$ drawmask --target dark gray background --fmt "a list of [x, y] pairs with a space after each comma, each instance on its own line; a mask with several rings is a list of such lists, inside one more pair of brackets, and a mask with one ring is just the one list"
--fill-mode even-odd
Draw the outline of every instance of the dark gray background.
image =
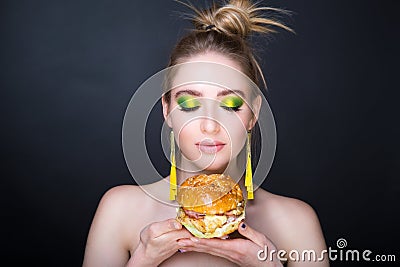
[[[125, 109], [136, 88], [153, 74], [166, 66], [170, 49], [189, 25], [173, 12], [187, 10], [173, 1], [98, 1], [2, 1], [0, 18], [1, 40], [1, 62], [2, 166], [1, 221], [4, 261], [13, 260], [15, 265], [29, 263], [41, 266], [81, 266], [87, 233], [98, 202], [104, 192], [113, 186], [134, 183], [122, 157], [121, 128]], [[399, 170], [400, 161], [399, 130], [398, 42], [399, 22], [396, 18], [399, 6], [395, 1], [267, 1], [270, 6], [286, 8], [296, 13], [286, 21], [298, 34], [282, 32], [260, 43], [262, 66], [269, 85], [268, 99], [276, 120], [278, 138], [276, 159], [263, 187], [272, 192], [301, 199], [312, 205], [318, 213], [328, 246], [335, 248], [337, 238], [345, 238], [352, 249], [370, 249], [376, 254], [398, 254]], [[161, 109], [152, 112], [154, 131], [148, 131], [151, 142], [160, 142], [157, 130], [161, 125]], [[161, 148], [154, 144], [150, 153], [160, 163]], [[331, 266], [355, 266], [355, 263], [334, 262]], [[165, 161], [159, 167], [161, 172], [166, 173], [169, 165]]]

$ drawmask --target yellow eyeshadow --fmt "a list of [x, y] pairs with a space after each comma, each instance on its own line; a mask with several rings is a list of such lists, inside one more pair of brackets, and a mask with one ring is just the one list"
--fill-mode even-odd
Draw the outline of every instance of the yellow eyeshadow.
[[183, 108], [193, 108], [197, 107], [201, 105], [199, 101], [195, 98], [190, 96], [182, 96], [177, 99], [177, 101], [178, 105]]
[[221, 106], [225, 107], [234, 108], [238, 108], [242, 106], [244, 102], [243, 99], [237, 96], [229, 96], [222, 99], [221, 104]]

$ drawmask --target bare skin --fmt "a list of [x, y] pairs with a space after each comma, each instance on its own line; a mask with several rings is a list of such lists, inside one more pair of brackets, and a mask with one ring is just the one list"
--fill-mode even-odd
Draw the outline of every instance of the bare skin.
[[[258, 252], [266, 247], [270, 250], [298, 251], [301, 255], [303, 250], [314, 250], [318, 258], [326, 247], [318, 218], [313, 209], [302, 201], [272, 194], [262, 189], [255, 190], [254, 200], [247, 201], [245, 223], [240, 225], [238, 231], [242, 238], [222, 239], [201, 239], [195, 238], [175, 220], [177, 207], [156, 200], [168, 197], [169, 187], [167, 179], [143, 187], [146, 192], [150, 191], [159, 195], [152, 198], [138, 186], [121, 186], [111, 189], [103, 196], [93, 221], [88, 237], [83, 267], [118, 266], [283, 266], [277, 255], [264, 261], [258, 259]], [[194, 173], [186, 173], [182, 170], [190, 170], [191, 163], [204, 156], [207, 158], [206, 152], [200, 154], [197, 142], [206, 138], [222, 141], [224, 148], [216, 153], [211, 165], [201, 169], [203, 173], [224, 173], [229, 161], [240, 168], [232, 152], [242, 148], [249, 130], [253, 127], [257, 119], [248, 105], [242, 105], [239, 110], [233, 111], [224, 109], [218, 104], [221, 99], [221, 88], [217, 88], [213, 85], [199, 83], [189, 87], [179, 86], [171, 91], [171, 102], [162, 99], [164, 119], [178, 136], [180, 150], [189, 159], [177, 173], [178, 185]], [[191, 120], [190, 112], [179, 109], [177, 98], [180, 91], [193, 98], [213, 100], [217, 105], [210, 109], [206, 102], [196, 108], [211, 114]], [[238, 63], [223, 55], [213, 52], [208, 52], [188, 58], [188, 62], [204, 61], [222, 64], [240, 70]], [[326, 255], [323, 261], [287, 261], [287, 267], [309, 266], [330, 266]], [[225, 114], [217, 121], [213, 119], [212, 113], [216, 108]], [[248, 94], [246, 86], [240, 86], [243, 95]], [[246, 192], [243, 181], [239, 181], [242, 191]], [[249, 100], [256, 108], [260, 102]], [[224, 121], [236, 114], [235, 120]], [[234, 94], [229, 90], [228, 95]], [[183, 252], [177, 252], [179, 248]]]
[[[257, 252], [266, 245], [270, 249], [290, 251], [295, 249], [301, 253], [304, 250], [315, 250], [318, 258], [326, 247], [319, 221], [313, 209], [307, 204], [299, 200], [276, 195], [261, 189], [255, 190], [255, 199], [248, 202], [246, 209], [245, 229], [240, 225], [238, 232], [245, 238], [231, 239], [199, 239], [195, 238], [175, 220], [176, 214], [176, 208], [157, 201], [146, 194], [143, 190], [136, 186], [125, 185], [116, 187], [108, 191], [102, 198], [92, 224], [88, 238], [83, 266], [232, 266], [282, 266], [275, 253], [273, 261], [260, 261], [257, 257]], [[305, 266], [329, 266], [326, 255], [323, 261], [288, 261], [286, 265], [290, 267]], [[178, 253], [178, 248], [186, 252]], [[156, 186], [157, 183], [149, 186]]]

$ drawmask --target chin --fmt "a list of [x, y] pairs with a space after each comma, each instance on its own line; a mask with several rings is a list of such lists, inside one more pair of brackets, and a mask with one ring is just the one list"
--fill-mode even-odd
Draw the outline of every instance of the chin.
[[185, 166], [190, 166], [185, 170], [190, 171], [194, 171], [198, 173], [200, 172], [204, 174], [215, 174], [224, 173], [226, 170], [228, 166], [228, 161], [224, 159], [220, 159], [216, 158], [212, 159], [211, 157], [211, 159], [202, 161], [201, 162], [194, 160], [188, 160], [189, 164], [185, 164]]
[[229, 176], [221, 174], [201, 174], [189, 178], [179, 187], [177, 199], [180, 206], [177, 210], [177, 220], [189, 231], [196, 237], [205, 238], [221, 237], [229, 234], [237, 230], [240, 223], [245, 217], [245, 203], [241, 189]]

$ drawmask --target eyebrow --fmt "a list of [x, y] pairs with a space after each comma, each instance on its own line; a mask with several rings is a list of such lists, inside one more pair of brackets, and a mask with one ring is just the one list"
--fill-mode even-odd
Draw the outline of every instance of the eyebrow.
[[[202, 97], [202, 93], [198, 91], [187, 89], [183, 90], [181, 90], [175, 93], [175, 98], [176, 98], [181, 95], [186, 94], [200, 97], [201, 95]], [[244, 92], [240, 90], [223, 90], [219, 92], [218, 91], [217, 96], [225, 96], [231, 94], [237, 94], [243, 97], [245, 97]]]
[[202, 96], [202, 94], [200, 92], [192, 90], [186, 89], [185, 90], [181, 90], [175, 93], [175, 98], [176, 98], [180, 95], [186, 94], [191, 95], [198, 96]]
[[225, 96], [231, 94], [237, 94], [243, 97], [245, 97], [245, 96], [243, 92], [244, 91], [238, 90], [225, 90], [218, 92], [217, 96]]

